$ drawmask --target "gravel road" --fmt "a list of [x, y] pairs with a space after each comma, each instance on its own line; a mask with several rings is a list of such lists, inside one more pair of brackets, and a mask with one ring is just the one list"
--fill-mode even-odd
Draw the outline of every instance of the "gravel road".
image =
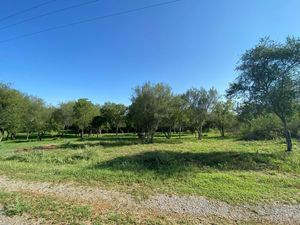
[[[135, 212], [140, 211], [150, 210], [162, 213], [173, 213], [177, 215], [190, 215], [198, 218], [205, 217], [212, 217], [214, 216], [235, 221], [255, 221], [259, 222], [266, 221], [273, 224], [300, 224], [300, 204], [295, 205], [282, 204], [278, 203], [253, 205], [239, 205], [235, 206], [219, 201], [197, 196], [178, 196], [174, 195], [170, 196], [161, 194], [153, 195], [146, 200], [141, 202], [136, 202], [131, 195], [114, 191], [105, 190], [98, 188], [74, 185], [75, 184], [58, 184], [43, 182], [31, 182], [11, 179], [5, 176], [0, 176], [0, 189], [10, 192], [15, 191], [24, 191], [35, 192], [61, 198], [72, 200], [76, 200], [94, 203], [102, 203], [112, 208], [117, 209], [131, 211]], [[12, 218], [8, 218], [0, 214], [0, 224], [22, 224], [28, 225], [23, 222], [21, 217]], [[12, 219], [21, 222], [15, 223], [10, 223]], [[2, 221], [8, 220], [4, 223]]]

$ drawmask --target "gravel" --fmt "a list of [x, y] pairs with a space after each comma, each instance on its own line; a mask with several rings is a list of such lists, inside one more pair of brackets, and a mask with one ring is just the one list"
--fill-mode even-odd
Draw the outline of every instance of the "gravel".
[[15, 216], [11, 217], [4, 215], [3, 208], [2, 204], [1, 206], [0, 204], [0, 225], [40, 225], [43, 223], [35, 221], [34, 221], [25, 215], [21, 216]]
[[269, 221], [273, 223], [282, 224], [300, 224], [300, 205], [291, 205], [275, 203], [271, 204], [247, 205], [241, 205], [233, 206], [226, 203], [210, 199], [204, 197], [194, 196], [178, 196], [174, 195], [170, 196], [162, 195], [161, 194], [150, 197], [143, 205], [147, 208], [156, 208], [163, 211], [171, 212], [181, 214], [192, 214], [198, 216], [215, 216], [232, 220], [245, 221], [249, 220], [260, 221]]
[[[39, 193], [72, 200], [76, 200], [94, 203], [102, 203], [114, 209], [127, 210], [134, 212], [149, 210], [155, 211], [161, 213], [169, 213], [181, 215], [190, 215], [198, 218], [210, 217], [214, 216], [219, 218], [223, 218], [236, 221], [258, 221], [256, 222], [269, 221], [266, 223], [283, 224], [300, 224], [300, 204], [294, 204], [293, 205], [287, 204], [276, 203], [253, 205], [239, 205], [235, 206], [219, 201], [197, 196], [183, 196], [158, 194], [150, 197], [146, 200], [141, 202], [136, 202], [131, 195], [114, 191], [110, 191], [92, 187], [80, 186], [72, 184], [58, 184], [43, 182], [31, 182], [11, 179], [5, 176], [0, 176], [0, 189], [11, 192], [14, 191], [27, 191]], [[2, 220], [11, 219], [0, 215], [0, 224], [28, 224], [19, 222], [20, 223], [3, 223]], [[14, 220], [23, 219], [18, 217]]]

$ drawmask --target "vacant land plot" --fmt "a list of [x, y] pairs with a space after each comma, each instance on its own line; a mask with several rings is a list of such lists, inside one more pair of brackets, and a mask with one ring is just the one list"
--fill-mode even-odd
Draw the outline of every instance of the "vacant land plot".
[[197, 141], [193, 135], [185, 135], [180, 139], [176, 137], [168, 139], [158, 136], [154, 144], [141, 144], [134, 135], [104, 135], [100, 138], [88, 137], [83, 142], [74, 137], [66, 138], [48, 138], [43, 141], [8, 141], [0, 144], [0, 169], [1, 173], [0, 186], [0, 204], [4, 205], [3, 210], [8, 215], [20, 215], [24, 213], [30, 215], [35, 219], [51, 220], [57, 223], [71, 222], [75, 223], [124, 224], [140, 223], [149, 224], [166, 224], [179, 223], [183, 224], [200, 223], [258, 223], [265, 221], [272, 223], [300, 223], [300, 219], [297, 213], [300, 209], [300, 152], [295, 140], [295, 152], [285, 153], [285, 144], [282, 140], [248, 142], [230, 138], [221, 139], [211, 133], [201, 141]]

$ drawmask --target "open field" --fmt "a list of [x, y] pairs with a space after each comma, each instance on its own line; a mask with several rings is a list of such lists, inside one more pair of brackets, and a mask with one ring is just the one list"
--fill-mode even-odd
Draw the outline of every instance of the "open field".
[[168, 0], [134, 1], [82, 0], [74, 1], [38, 0], [9, 0], [1, 2], [0, 13], [1, 50], [0, 71], [0, 225], [220, 225], [300, 225], [300, 39], [298, 26], [300, 1], [204, 1]]
[[[232, 207], [244, 205], [251, 206], [266, 204], [300, 205], [300, 153], [297, 141], [294, 141], [295, 151], [290, 153], [284, 152], [285, 144], [282, 140], [266, 141], [253, 141], [249, 142], [230, 138], [220, 139], [215, 133], [209, 133], [201, 142], [196, 140], [193, 135], [185, 135], [180, 139], [174, 136], [171, 140], [166, 139], [162, 136], [157, 136], [154, 144], [140, 144], [139, 140], [133, 135], [104, 135], [100, 138], [88, 137], [81, 141], [74, 137], [62, 138], [47, 138], [41, 142], [32, 140], [28, 142], [22, 140], [1, 142], [0, 161], [1, 175], [10, 179], [21, 180], [30, 184], [34, 182], [50, 182], [59, 185], [70, 184], [88, 188], [106, 190], [101, 194], [119, 193], [130, 198], [125, 205], [130, 206], [131, 202], [143, 202], [161, 194], [165, 196], [179, 196], [173, 201], [184, 201], [184, 196], [206, 197], [212, 201], [219, 201]], [[25, 183], [24, 188], [11, 190], [7, 188], [1, 192], [0, 204], [16, 201], [16, 197], [26, 205], [26, 201], [37, 198], [37, 203], [42, 196], [28, 199], [28, 195], [39, 192], [39, 189], [31, 188]], [[73, 210], [82, 210], [83, 205], [78, 205], [79, 209], [63, 205], [58, 206], [72, 215]], [[89, 216], [84, 215], [82, 221], [95, 217], [91, 209], [86, 209]], [[115, 223], [128, 223], [129, 212], [118, 216], [125, 221]], [[105, 224], [109, 221], [108, 215], [117, 211], [105, 212]], [[162, 196], [164, 203], [169, 204], [173, 200]], [[168, 221], [168, 215], [165, 219], [156, 218], [155, 221]], [[132, 220], [142, 222], [134, 214]], [[222, 215], [211, 219], [215, 222], [219, 217], [219, 222]], [[181, 223], [175, 219], [169, 222]], [[37, 217], [48, 218], [34, 213]], [[52, 204], [46, 204], [45, 207], [52, 207]], [[69, 221], [79, 221], [78, 218]], [[53, 190], [48, 192], [53, 195]], [[35, 207], [35, 203], [29, 207]], [[190, 221], [187, 215], [186, 221]], [[31, 213], [36, 210], [31, 209]]]

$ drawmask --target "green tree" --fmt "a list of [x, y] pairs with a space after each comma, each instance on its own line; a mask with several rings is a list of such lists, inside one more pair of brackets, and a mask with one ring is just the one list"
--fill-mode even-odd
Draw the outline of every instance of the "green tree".
[[94, 117], [91, 123], [91, 125], [92, 129], [96, 130], [97, 134], [97, 137], [102, 134], [102, 130], [105, 129], [107, 129], [109, 127], [108, 123], [106, 119], [103, 115], [99, 115], [95, 117]]
[[51, 114], [52, 111], [51, 108], [46, 107], [42, 99], [43, 104], [41, 106], [40, 104], [40, 108], [36, 113], [36, 126], [37, 136], [40, 141], [41, 141], [43, 137], [47, 131], [51, 131], [49, 129], [49, 121]]
[[73, 111], [75, 103], [75, 101], [68, 101], [70, 102], [62, 103], [59, 106], [59, 107], [61, 111], [61, 114], [64, 125], [64, 129], [69, 129], [74, 123], [73, 116], [74, 112]]
[[65, 127], [64, 119], [63, 114], [63, 112], [61, 108], [54, 108], [52, 112], [51, 113], [49, 120], [49, 129], [53, 131], [57, 131], [60, 135], [63, 135], [63, 131]]
[[197, 131], [198, 135], [198, 139], [201, 140], [202, 138], [202, 133], [203, 127], [217, 102], [218, 96], [216, 89], [212, 88], [208, 90], [206, 90], [203, 88], [198, 89], [196, 88], [190, 88], [186, 93], [184, 97], [186, 102], [190, 125]]
[[101, 114], [106, 120], [110, 125], [111, 128], [115, 130], [116, 134], [117, 136], [119, 132], [119, 129], [125, 126], [125, 119], [127, 108], [125, 105], [121, 104], [117, 104], [109, 102], [106, 102], [101, 108]]
[[233, 125], [234, 121], [234, 114], [233, 103], [230, 101], [223, 102], [221, 101], [215, 105], [212, 115], [212, 118], [215, 125], [220, 132], [221, 136], [221, 137], [225, 137], [225, 130], [229, 128]]
[[177, 96], [172, 96], [169, 100], [168, 107], [167, 105], [166, 111], [162, 118], [162, 122], [160, 124], [160, 128], [168, 139], [171, 138], [172, 132], [172, 130], [177, 131], [178, 131], [179, 137], [181, 137], [181, 132], [184, 125], [186, 121], [186, 116], [185, 103], [182, 95], [175, 95]]
[[11, 88], [7, 85], [3, 84], [0, 84], [0, 142], [2, 139], [6, 130], [7, 134], [7, 138], [11, 135], [11, 138], [15, 138], [17, 131], [19, 131], [22, 125], [22, 115], [24, 112], [22, 103], [24, 99], [24, 98], [23, 94], [16, 90]]
[[41, 141], [43, 136], [48, 129], [49, 128], [48, 124], [51, 112], [49, 108], [46, 107], [44, 102], [42, 99], [30, 96], [26, 96], [24, 101], [23, 104], [24, 108], [23, 121], [23, 129], [26, 131], [27, 135], [27, 141], [28, 139], [30, 134], [34, 132], [37, 132], [37, 138]]
[[147, 143], [152, 143], [153, 141], [154, 135], [159, 126], [167, 112], [168, 107], [170, 102], [172, 98], [172, 93], [170, 87], [161, 83], [154, 85], [148, 82], [141, 86], [137, 86], [131, 99], [132, 103], [129, 109], [129, 116], [140, 137]]
[[278, 43], [267, 38], [263, 38], [257, 46], [249, 50], [243, 55], [237, 68], [239, 75], [233, 84], [232, 83], [227, 91], [227, 95], [230, 97], [234, 97], [246, 104], [256, 106], [266, 112], [275, 113], [281, 121], [284, 129], [287, 147], [287, 151], [292, 151], [292, 145], [291, 134], [288, 125], [288, 123], [296, 112], [296, 107], [299, 103], [299, 92], [300, 88], [299, 84], [300, 48], [300, 40], [293, 38], [287, 38], [285, 43]]
[[79, 99], [75, 104], [73, 109], [74, 115], [73, 113], [75, 123], [78, 127], [80, 130], [81, 138], [83, 138], [84, 130], [84, 129], [88, 128], [92, 121], [95, 116], [99, 115], [99, 113], [98, 108], [93, 105], [93, 103], [86, 99]]

